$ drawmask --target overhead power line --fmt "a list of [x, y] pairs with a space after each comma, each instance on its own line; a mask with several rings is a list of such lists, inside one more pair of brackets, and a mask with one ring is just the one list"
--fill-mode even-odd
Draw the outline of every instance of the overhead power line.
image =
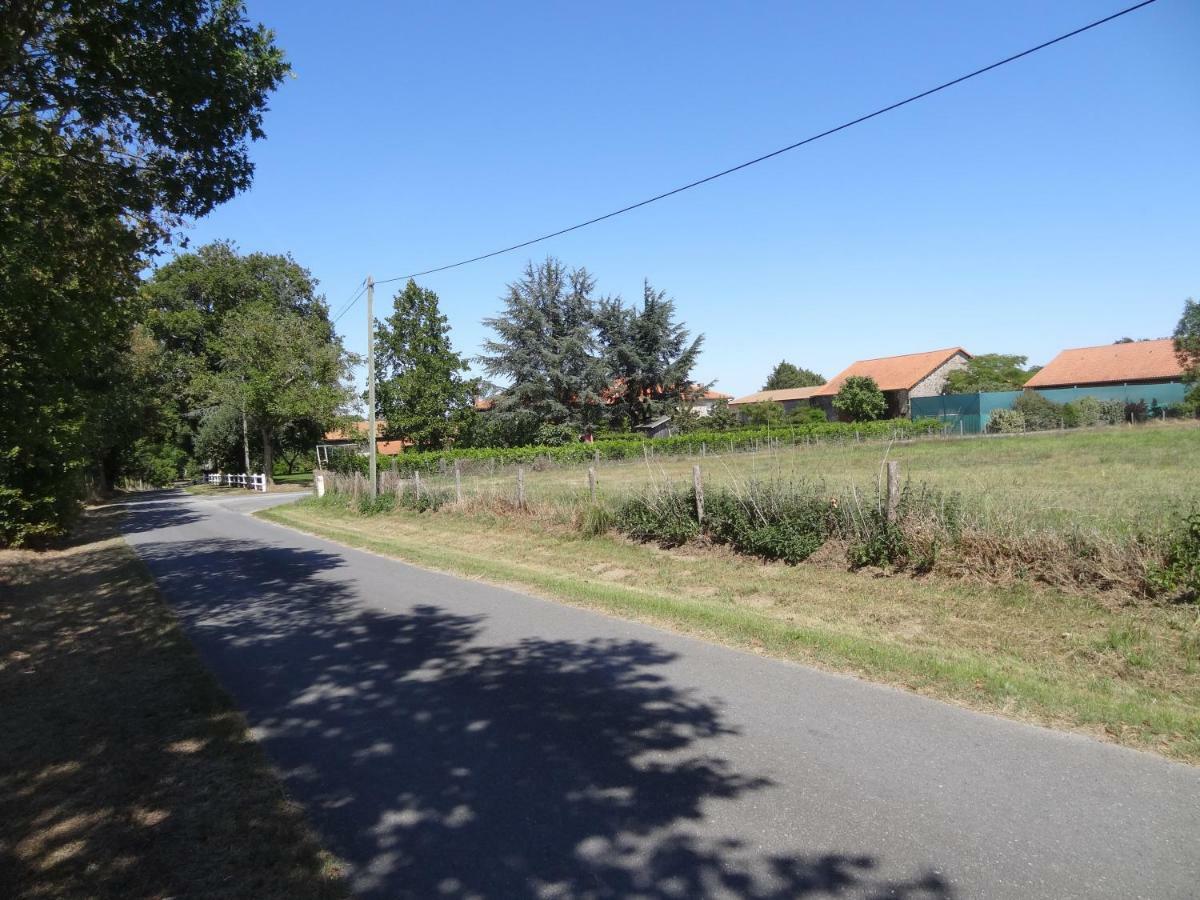
[[407, 274], [377, 280], [376, 285], [432, 274], [467, 265], [533, 245], [621, 215], [700, 186], [766, 161], [905, 106], [1062, 42], [1148, 6], [1158, 0], [1143, 1], [998, 61], [814, 135], [708, 176], [576, 224], [518, 243], [456, 262]]
[[352, 308], [364, 291], [366, 287], [366, 277], [359, 284], [349, 301], [347, 301], [339, 312], [331, 319], [331, 324], [335, 324]]

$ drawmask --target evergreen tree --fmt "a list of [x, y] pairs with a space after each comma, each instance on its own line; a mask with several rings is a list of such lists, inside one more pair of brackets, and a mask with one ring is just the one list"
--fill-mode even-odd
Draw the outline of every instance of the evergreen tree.
[[437, 294], [410, 281], [395, 297], [393, 313], [379, 328], [376, 341], [377, 381], [376, 396], [379, 416], [386, 420], [385, 437], [411, 441], [420, 450], [443, 448], [450, 442], [463, 418], [470, 414], [476, 383], [461, 376], [467, 362], [452, 350], [446, 317], [440, 312]]
[[662, 291], [657, 291], [646, 280], [641, 308], [626, 307], [618, 297], [600, 301], [598, 320], [605, 361], [615, 399], [611, 406], [612, 418], [637, 426], [677, 407], [696, 389], [690, 379], [704, 340], [703, 334], [689, 340], [690, 332], [684, 324], [675, 321], [675, 303]]
[[480, 361], [489, 375], [507, 380], [511, 385], [495, 399], [494, 415], [529, 412], [548, 424], [591, 425], [597, 421], [605, 387], [604, 364], [597, 351], [596, 305], [593, 299], [594, 281], [584, 268], [569, 270], [558, 260], [549, 257], [538, 266], [528, 263], [522, 278], [508, 285], [503, 314], [485, 319], [484, 324], [496, 331], [496, 338], [485, 341]]
[[814, 371], [798, 367], [784, 359], [774, 368], [763, 386], [762, 390], [774, 390], [825, 385], [825, 379]]

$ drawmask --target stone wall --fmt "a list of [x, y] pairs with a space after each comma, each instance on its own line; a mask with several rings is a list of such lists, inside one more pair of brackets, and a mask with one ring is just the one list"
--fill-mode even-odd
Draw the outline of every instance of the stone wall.
[[957, 353], [919, 382], [907, 393], [904, 405], [907, 409], [907, 398], [938, 396], [942, 394], [949, 374], [954, 371], [966, 368], [969, 359], [964, 353]]

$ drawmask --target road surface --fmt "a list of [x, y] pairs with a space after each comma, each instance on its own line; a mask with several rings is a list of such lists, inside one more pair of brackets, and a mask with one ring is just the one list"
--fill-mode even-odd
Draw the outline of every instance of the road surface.
[[1200, 896], [1200, 770], [1088, 739], [977, 714], [920, 697], [417, 568], [262, 522], [248, 513], [287, 496], [218, 498], [162, 492], [130, 503], [126, 537], [144, 559], [207, 663], [247, 715], [255, 733], [329, 848], [348, 862], [351, 886], [361, 896], [436, 898], [616, 897], [1193, 898]]

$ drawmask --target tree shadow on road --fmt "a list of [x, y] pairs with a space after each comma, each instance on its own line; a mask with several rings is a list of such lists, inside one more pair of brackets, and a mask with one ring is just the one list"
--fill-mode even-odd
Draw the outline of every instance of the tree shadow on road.
[[769, 804], [770, 780], [737, 770], [705, 745], [733, 732], [714, 702], [674, 686], [657, 671], [674, 656], [652, 642], [633, 640], [530, 640], [493, 647], [480, 641], [480, 620], [425, 603], [407, 603], [398, 584], [396, 613], [358, 605], [338, 557], [272, 545], [224, 541], [205, 545], [148, 544], [140, 548], [210, 665], [237, 697], [294, 794], [303, 801], [331, 849], [350, 863], [352, 888], [362, 895], [384, 897], [736, 897], [783, 898], [821, 895], [947, 898], [950, 888], [932, 871], [896, 879], [870, 853], [766, 855], [737, 840], [713, 840], [698, 828], [715, 803], [756, 794]]

